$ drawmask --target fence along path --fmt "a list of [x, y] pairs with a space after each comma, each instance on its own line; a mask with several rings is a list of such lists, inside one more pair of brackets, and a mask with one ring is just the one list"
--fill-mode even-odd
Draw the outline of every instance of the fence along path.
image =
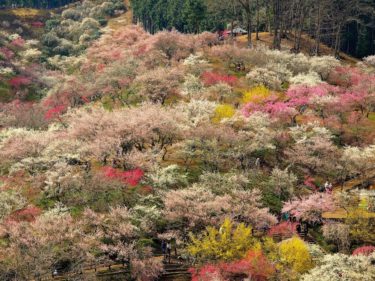
[[[130, 270], [126, 264], [112, 263], [107, 263], [97, 264], [93, 263], [85, 266], [81, 272], [70, 273], [66, 273], [61, 275], [53, 276], [52, 272], [44, 274], [43, 276], [37, 279], [33, 279], [28, 281], [66, 281], [70, 280], [75, 279], [79, 280], [79, 276], [91, 274], [95, 274], [97, 277], [118, 276], [122, 275], [123, 276], [130, 274]], [[181, 262], [177, 257], [172, 257], [170, 262], [163, 260], [164, 266], [164, 270], [158, 280], [163, 281], [186, 281], [191, 280], [191, 275], [188, 271], [189, 267], [189, 264], [185, 262]], [[163, 255], [155, 255], [154, 258], [159, 259], [163, 259]]]

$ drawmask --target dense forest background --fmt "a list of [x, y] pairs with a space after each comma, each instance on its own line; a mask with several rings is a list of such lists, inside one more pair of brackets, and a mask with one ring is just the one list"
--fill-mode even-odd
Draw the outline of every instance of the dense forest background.
[[316, 42], [310, 53], [315, 54], [319, 53], [319, 47], [321, 42], [328, 44], [334, 49], [336, 54], [340, 50], [357, 57], [363, 57], [375, 53], [375, 0], [369, 0], [274, 0], [270, 1], [260, 0], [160, 0], [151, 1], [131, 0], [135, 20], [143, 23], [144, 27], [152, 33], [165, 29], [175, 28], [182, 32], [192, 32], [197, 33], [205, 30], [214, 31], [226, 28], [228, 23], [249, 29], [253, 32], [273, 32], [277, 30], [275, 46], [279, 45], [281, 38], [288, 36], [294, 38], [296, 52], [300, 47], [300, 37], [304, 34], [309, 34]]
[[[276, 30], [274, 44], [277, 48], [282, 37], [292, 36], [295, 41], [295, 52], [300, 50], [300, 39], [303, 34], [309, 34], [315, 41], [315, 45], [311, 50], [311, 54], [319, 54], [319, 47], [321, 42], [327, 44], [333, 48], [336, 55], [340, 50], [356, 57], [364, 57], [375, 53], [375, 0], [275, 0], [269, 1], [259, 0], [153, 0], [131, 0], [135, 21], [141, 22], [149, 32], [154, 33], [160, 30], [175, 28], [181, 32], [198, 33], [206, 30], [211, 31], [223, 30], [227, 27], [229, 22], [232, 26], [240, 26], [255, 32], [271, 32]], [[56, 8], [74, 2], [74, 0], [0, 0], [0, 8], [12, 7]]]
[[78, 0], [0, 0], [0, 7], [4, 8], [13, 7], [20, 7], [41, 8], [46, 8], [48, 9], [60, 7], [73, 2], [75, 2]]

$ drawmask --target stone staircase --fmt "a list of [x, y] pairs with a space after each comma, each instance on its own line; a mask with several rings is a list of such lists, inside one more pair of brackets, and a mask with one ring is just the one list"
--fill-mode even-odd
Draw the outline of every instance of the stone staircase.
[[[163, 261], [164, 269], [163, 274], [157, 279], [160, 281], [191, 281], [191, 275], [188, 271], [189, 267], [186, 263], [182, 263], [172, 258], [171, 262]], [[111, 270], [103, 272], [97, 272], [96, 275], [101, 280], [127, 280], [121, 278], [130, 274], [129, 269], [120, 267], [116, 268], [115, 269], [115, 265]], [[111, 278], [115, 277], [115, 279]], [[162, 256], [155, 256], [158, 257]]]
[[176, 262], [177, 261], [171, 261], [171, 263], [164, 263], [164, 271], [163, 273], [158, 280], [161, 281], [190, 281], [191, 279], [191, 275], [188, 271], [188, 265]]

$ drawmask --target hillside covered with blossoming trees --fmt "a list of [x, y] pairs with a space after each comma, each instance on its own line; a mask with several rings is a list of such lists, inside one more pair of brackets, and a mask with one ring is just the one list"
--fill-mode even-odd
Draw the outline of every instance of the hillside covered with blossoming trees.
[[[44, 280], [231, 281], [244, 280], [375, 281], [375, 56], [340, 61], [329, 55], [310, 56], [301, 52], [293, 52], [281, 41], [280, 50], [262, 41], [251, 47], [243, 42], [244, 37], [223, 36], [200, 29], [213, 24], [202, 24], [197, 33], [181, 33], [175, 29], [150, 32], [132, 20], [132, 1], [112, 0], [83, 0], [47, 14], [45, 18], [23, 18], [11, 9], [8, 16], [14, 20], [0, 22], [0, 281]], [[184, 14], [190, 25], [200, 6], [191, 0]], [[133, 1], [138, 9], [142, 8], [139, 1]]]

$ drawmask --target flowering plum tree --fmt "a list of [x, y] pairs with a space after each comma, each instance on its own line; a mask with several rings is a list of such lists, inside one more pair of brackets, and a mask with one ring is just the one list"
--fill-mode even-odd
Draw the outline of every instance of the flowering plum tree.
[[139, 93], [140, 96], [154, 103], [158, 103], [165, 104], [166, 100], [176, 94], [175, 91], [179, 84], [178, 85], [179, 80], [181, 81], [182, 77], [180, 73], [177, 69], [173, 69], [166, 73], [165, 68], [161, 68], [151, 71], [137, 77], [135, 83], [137, 83], [140, 90]]
[[230, 208], [230, 198], [228, 195], [220, 196], [216, 196], [210, 192], [199, 188], [192, 188], [188, 189], [171, 191], [166, 194], [164, 200], [165, 209], [164, 213], [167, 220], [179, 225], [178, 230], [182, 231], [181, 235], [186, 237], [189, 231], [199, 231], [205, 228], [206, 225], [218, 225], [222, 221], [225, 214]]
[[169, 60], [179, 60], [187, 58], [191, 53], [195, 49], [193, 36], [191, 35], [184, 36], [176, 31], [166, 32], [168, 31], [164, 31], [156, 34], [151, 40], [151, 45], [156, 49], [162, 51], [166, 55]]
[[323, 225], [323, 234], [326, 239], [335, 243], [341, 251], [348, 251], [350, 244], [350, 229], [348, 225], [340, 223], [332, 223], [328, 222]]
[[73, 272], [79, 273], [82, 267], [88, 253], [84, 245], [84, 240], [80, 233], [79, 225], [75, 225], [73, 219], [68, 214], [58, 215], [52, 215], [44, 214], [31, 223], [22, 222], [18, 223], [15, 222], [6, 224], [5, 233], [9, 238], [9, 244], [7, 248], [1, 248], [1, 256], [7, 253], [8, 263], [5, 268], [1, 266], [1, 274], [5, 274], [10, 270], [16, 273], [17, 278], [22, 279], [26, 279], [31, 276], [38, 278], [51, 271], [58, 262], [67, 262]]
[[375, 272], [374, 268], [371, 264], [371, 261], [373, 258], [361, 255], [357, 256], [349, 256], [342, 254], [333, 254], [329, 255], [326, 255], [321, 262], [321, 264], [311, 270], [306, 274], [302, 276], [301, 280], [306, 281], [310, 281], [318, 279], [324, 281], [336, 281], [343, 280], [347, 281], [354, 280], [364, 280], [369, 281], [375, 279]]
[[370, 145], [362, 148], [358, 147], [353, 147], [349, 146], [344, 149], [341, 160], [349, 175], [359, 174], [363, 183], [366, 183], [368, 179], [368, 174], [372, 168], [372, 164], [374, 160], [375, 154], [375, 146]]
[[295, 164], [298, 170], [300, 170], [305, 174], [314, 175], [317, 173], [323, 175], [334, 175], [339, 172], [340, 165], [339, 164], [340, 151], [337, 146], [333, 143], [331, 132], [324, 127], [316, 126], [316, 124], [310, 123], [311, 124], [291, 128], [290, 132], [295, 142], [291, 147], [286, 149], [285, 153], [288, 157], [289, 162]]
[[87, 233], [93, 235], [94, 240], [89, 245], [94, 251], [96, 248], [100, 249], [101, 259], [108, 260], [115, 260], [122, 263], [130, 263], [131, 273], [134, 278], [138, 280], [152, 280], [158, 276], [162, 270], [162, 261], [153, 258], [151, 249], [147, 247], [136, 246], [136, 239], [139, 238], [140, 233], [138, 228], [132, 224], [132, 217], [130, 211], [125, 207], [111, 208], [110, 213], [104, 214], [95, 213], [88, 209], [84, 211], [83, 224]]
[[155, 157], [157, 151], [163, 157], [166, 153], [168, 148], [182, 136], [184, 130], [179, 126], [178, 120], [182, 117], [173, 109], [166, 109], [158, 105], [145, 104], [139, 107], [125, 110], [116, 110], [109, 112], [102, 109], [94, 109], [89, 111], [83, 110], [79, 110], [71, 114], [68, 118], [69, 126], [68, 130], [71, 137], [86, 142], [92, 150], [94, 155], [103, 161], [104, 165], [111, 160], [118, 163], [126, 169], [130, 166], [140, 167], [132, 163], [128, 163], [130, 157], [138, 151], [147, 156], [147, 151], [152, 151]]
[[231, 195], [215, 195], [211, 192], [200, 187], [193, 187], [188, 189], [172, 191], [167, 193], [164, 200], [165, 208], [165, 216], [167, 220], [179, 226], [178, 230], [182, 231], [182, 236], [186, 235], [189, 231], [200, 231], [207, 225], [217, 225], [223, 221], [227, 216], [237, 222], [244, 222], [258, 228], [272, 225], [276, 223], [276, 218], [268, 212], [268, 208], [262, 208], [261, 197], [259, 190], [248, 191], [234, 190]]
[[232, 195], [231, 204], [231, 208], [232, 212], [231, 217], [235, 220], [240, 222], [244, 222], [251, 225], [255, 228], [269, 227], [275, 224], [277, 221], [274, 215], [271, 215], [268, 208], [263, 208], [262, 199], [262, 195], [259, 189], [254, 189], [250, 191], [235, 190]]
[[11, 190], [6, 190], [8, 191], [4, 191], [0, 192], [0, 219], [2, 220], [7, 216], [13, 212], [13, 211], [21, 209], [26, 206], [26, 201], [25, 199], [19, 192]]
[[315, 193], [308, 196], [302, 197], [302, 199], [295, 199], [289, 202], [286, 202], [282, 210], [284, 212], [290, 212], [292, 216], [293, 216], [299, 219], [313, 223], [321, 222], [322, 218], [322, 213], [327, 211], [331, 211], [335, 209], [335, 205], [331, 194], [325, 193]]

